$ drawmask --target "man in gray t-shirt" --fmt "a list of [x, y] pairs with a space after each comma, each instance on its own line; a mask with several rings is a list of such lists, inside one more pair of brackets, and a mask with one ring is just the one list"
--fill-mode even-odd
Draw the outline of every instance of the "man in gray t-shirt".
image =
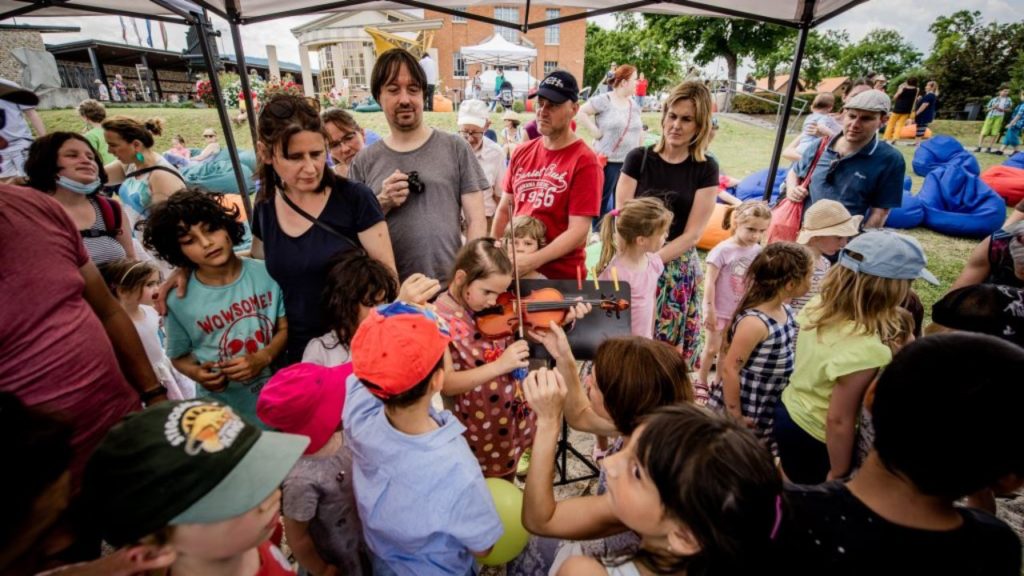
[[[469, 240], [486, 235], [483, 193], [489, 186], [486, 176], [467, 143], [459, 136], [434, 130], [422, 122], [426, 78], [416, 58], [404, 50], [396, 49], [384, 53], [377, 60], [371, 76], [371, 92], [382, 108], [391, 130], [390, 134], [358, 154], [352, 164], [349, 177], [370, 187], [375, 193], [386, 216], [398, 273], [402, 281], [417, 271], [447, 284], [456, 254], [463, 243], [461, 215], [465, 217], [465, 237]], [[410, 175], [413, 171], [417, 176], [410, 187]]]

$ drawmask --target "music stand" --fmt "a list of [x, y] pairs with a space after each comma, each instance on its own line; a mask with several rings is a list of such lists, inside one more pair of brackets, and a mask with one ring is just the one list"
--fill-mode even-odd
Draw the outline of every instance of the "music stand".
[[[572, 351], [577, 360], [593, 360], [600, 344], [608, 338], [631, 335], [631, 310], [608, 314], [594, 306], [592, 312], [577, 322], [567, 336]], [[522, 279], [521, 291], [524, 298], [537, 289], [551, 287], [558, 289], [569, 300], [580, 297], [587, 299], [624, 299], [630, 302], [630, 285], [623, 281], [619, 281], [619, 291], [615, 291], [613, 281], [599, 281], [596, 289], [593, 280], [583, 281], [582, 290], [575, 280], [532, 280]], [[599, 477], [600, 469], [569, 443], [569, 427], [563, 416], [561, 435], [556, 450], [556, 468], [560, 476], [554, 485], [559, 486]], [[570, 454], [591, 471], [581, 476], [570, 478], [568, 472], [568, 461]], [[551, 359], [543, 345], [530, 342], [530, 357], [550, 361]]]

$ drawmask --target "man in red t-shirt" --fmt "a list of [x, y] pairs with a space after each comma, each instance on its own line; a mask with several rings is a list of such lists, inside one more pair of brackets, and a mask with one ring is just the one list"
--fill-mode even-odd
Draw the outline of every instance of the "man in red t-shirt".
[[642, 107], [644, 106], [644, 101], [647, 94], [648, 84], [648, 80], [645, 78], [644, 73], [641, 72], [637, 81], [635, 92], [637, 104]]
[[521, 274], [537, 270], [550, 279], [571, 279], [576, 277], [578, 267], [584, 266], [585, 256], [583, 249], [594, 217], [598, 215], [603, 176], [595, 154], [569, 127], [578, 110], [578, 83], [570, 73], [558, 70], [545, 77], [537, 91], [537, 126], [542, 137], [517, 147], [507, 169], [504, 182], [505, 192], [496, 211], [491, 235], [500, 239], [508, 223], [508, 202], [514, 201], [515, 215], [529, 215], [543, 222], [547, 227], [546, 245], [535, 253], [517, 256], [517, 264]]

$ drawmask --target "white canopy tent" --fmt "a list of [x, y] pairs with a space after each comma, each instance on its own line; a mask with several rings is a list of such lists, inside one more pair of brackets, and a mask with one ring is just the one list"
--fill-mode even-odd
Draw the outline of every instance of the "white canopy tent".
[[464, 47], [460, 51], [466, 64], [483, 64], [493, 66], [528, 66], [537, 56], [536, 49], [512, 43], [507, 40], [500, 34], [494, 34], [487, 42], [474, 46]]
[[[290, 0], [286, 3], [275, 0], [0, 0], [0, 20], [23, 15], [77, 17], [100, 14], [125, 15], [203, 27], [206, 19], [201, 10], [207, 10], [229, 21], [240, 70], [245, 68], [245, 59], [238, 31], [239, 25], [310, 13], [373, 10], [428, 9], [525, 32], [550, 25], [611, 13], [627, 12], [743, 18], [790, 27], [800, 31], [790, 77], [798, 77], [808, 30], [868, 0], [559, 0], [559, 7], [585, 9], [582, 13], [534, 22], [529, 21], [531, 0], [438, 0], [429, 3], [418, 0]], [[770, 195], [785, 136], [797, 83], [790, 83], [772, 157], [765, 197]], [[522, 22], [511, 22], [474, 14], [465, 8], [490, 5], [525, 6]], [[226, 110], [221, 100], [215, 74], [211, 74], [227, 142], [239, 181], [240, 190], [245, 189]], [[243, 74], [241, 78], [248, 109], [253, 110], [247, 76]], [[202, 49], [210, 67], [208, 39], [205, 34], [200, 34]], [[255, 139], [255, 119], [249, 114], [250, 126]], [[242, 194], [247, 205], [249, 196]]]

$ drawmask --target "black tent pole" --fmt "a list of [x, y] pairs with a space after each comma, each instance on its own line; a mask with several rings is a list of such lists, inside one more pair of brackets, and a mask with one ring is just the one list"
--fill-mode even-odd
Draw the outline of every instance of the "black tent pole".
[[799, 74], [809, 29], [808, 25], [804, 24], [799, 29], [795, 55], [786, 92], [781, 119], [778, 127], [764, 193], [764, 201], [770, 201], [781, 157], [781, 153], [784, 146], [793, 103], [799, 83]]
[[199, 45], [204, 57], [205, 64], [209, 73], [211, 86], [216, 101], [218, 112], [239, 191], [248, 221], [251, 222], [253, 215], [251, 201], [244, 175], [232, 129], [232, 125], [228, 115], [217, 73], [217, 63], [212, 60], [212, 52], [206, 30], [206, 24], [207, 20], [205, 14], [193, 13], [195, 20], [192, 25], [197, 27]]
[[247, 115], [247, 120], [252, 138], [253, 148], [255, 151], [257, 141], [256, 118], [256, 110], [252, 98], [246, 60], [241, 39], [238, 23], [238, 15], [233, 3], [229, 3], [228, 7], [229, 25], [235, 50], [236, 64], [239, 71], [240, 79], [243, 92], [243, 97], [246, 104]]

